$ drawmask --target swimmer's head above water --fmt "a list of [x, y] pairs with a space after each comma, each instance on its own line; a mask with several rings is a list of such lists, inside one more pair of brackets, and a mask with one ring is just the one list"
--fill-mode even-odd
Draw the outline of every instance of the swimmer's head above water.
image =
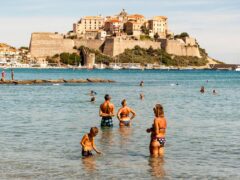
[[127, 104], [127, 103], [126, 99], [123, 99], [121, 103], [123, 105], [121, 106], [126, 106]]
[[107, 101], [111, 99], [110, 95], [108, 94], [107, 93], [104, 97], [105, 100]]

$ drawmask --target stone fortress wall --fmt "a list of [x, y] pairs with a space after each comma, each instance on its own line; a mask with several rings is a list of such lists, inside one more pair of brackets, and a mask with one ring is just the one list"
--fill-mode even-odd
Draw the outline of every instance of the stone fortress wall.
[[73, 49], [74, 45], [74, 41], [70, 39], [64, 39], [62, 35], [54, 33], [44, 33], [40, 32], [42, 33], [32, 33], [30, 44], [30, 52], [32, 57], [35, 58], [45, 58], [48, 56], [50, 57], [56, 55], [54, 54], [59, 54], [63, 52], [68, 52], [72, 53], [77, 51]]
[[161, 48], [160, 43], [161, 42], [148, 41], [130, 40], [125, 40], [121, 38], [109, 38], [111, 39], [106, 39], [104, 48], [103, 53], [111, 56], [115, 56], [124, 52], [126, 48], [127, 49], [132, 49], [136, 46], [139, 46], [143, 48], [149, 48], [151, 45], [153, 49], [156, 49]]
[[167, 53], [180, 56], [194, 56], [200, 58], [201, 58], [200, 51], [195, 39], [193, 38], [185, 38], [185, 40], [178, 39], [176, 40], [166, 40], [164, 49], [165, 49]]
[[[105, 54], [111, 56], [115, 56], [119, 54], [124, 52], [125, 49], [132, 49], [137, 45], [143, 48], [148, 48], [152, 45], [153, 49], [161, 48], [161, 43], [159, 42], [150, 41], [130, 40], [123, 39], [119, 37], [111, 38], [107, 38], [105, 41], [101, 40], [71, 39], [65, 39], [64, 36], [56, 33], [32, 33], [30, 45], [30, 53], [33, 58], [45, 58], [48, 56], [50, 57], [63, 52], [67, 52], [72, 53], [77, 51], [73, 48], [76, 47], [84, 46], [92, 49], [99, 50]], [[195, 40], [189, 38], [185, 41], [177, 40], [167, 40], [162, 44], [162, 48], [163, 48], [170, 54], [182, 56], [194, 56], [201, 57], [200, 54], [199, 49], [197, 45]]]

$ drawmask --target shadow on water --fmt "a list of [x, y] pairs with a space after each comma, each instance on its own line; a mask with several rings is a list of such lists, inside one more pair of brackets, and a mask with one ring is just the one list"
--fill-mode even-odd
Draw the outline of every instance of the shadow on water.
[[101, 128], [101, 133], [102, 131], [100, 138], [99, 143], [100, 141], [100, 144], [106, 149], [104, 150], [108, 150], [111, 145], [113, 145], [114, 141], [113, 128]]
[[81, 158], [82, 164], [82, 166], [86, 172], [91, 173], [95, 172], [97, 168], [96, 167], [96, 159], [93, 155], [92, 157]]
[[132, 135], [133, 131], [132, 127], [119, 127], [118, 131], [119, 129], [120, 139], [120, 145], [122, 146], [128, 143], [129, 140]]
[[149, 156], [149, 161], [150, 171], [151, 175], [158, 178], [164, 178], [166, 176], [166, 172], [164, 168], [164, 164], [165, 162], [163, 157], [154, 158], [150, 157]]

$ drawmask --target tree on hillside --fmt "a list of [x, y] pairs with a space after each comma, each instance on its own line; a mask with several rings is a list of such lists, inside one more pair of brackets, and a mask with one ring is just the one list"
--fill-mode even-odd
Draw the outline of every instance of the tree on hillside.
[[159, 39], [159, 34], [157, 33], [154, 34], [154, 38], [155, 40]]
[[61, 53], [60, 56], [60, 61], [65, 64], [73, 65], [77, 65], [81, 62], [81, 58], [78, 54], [74, 53], [70, 54], [70, 53], [63, 52], [65, 53]]
[[142, 25], [144, 26], [141, 26], [141, 30], [144, 34], [149, 35], [149, 30], [146, 26]]
[[189, 34], [187, 32], [183, 32], [179, 35], [180, 37], [181, 38], [189, 37]]
[[152, 46], [151, 46], [147, 49], [147, 53], [150, 55], [153, 55], [154, 54], [154, 50]]

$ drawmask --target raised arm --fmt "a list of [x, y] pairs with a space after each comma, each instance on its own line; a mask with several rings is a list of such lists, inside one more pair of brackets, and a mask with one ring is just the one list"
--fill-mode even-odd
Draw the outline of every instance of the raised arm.
[[136, 115], [135, 111], [133, 111], [130, 107], [129, 109], [132, 115], [130, 119], [132, 120]]
[[120, 108], [117, 113], [117, 117], [119, 121], [121, 120], [121, 116], [120, 115], [122, 111], [122, 108]]

